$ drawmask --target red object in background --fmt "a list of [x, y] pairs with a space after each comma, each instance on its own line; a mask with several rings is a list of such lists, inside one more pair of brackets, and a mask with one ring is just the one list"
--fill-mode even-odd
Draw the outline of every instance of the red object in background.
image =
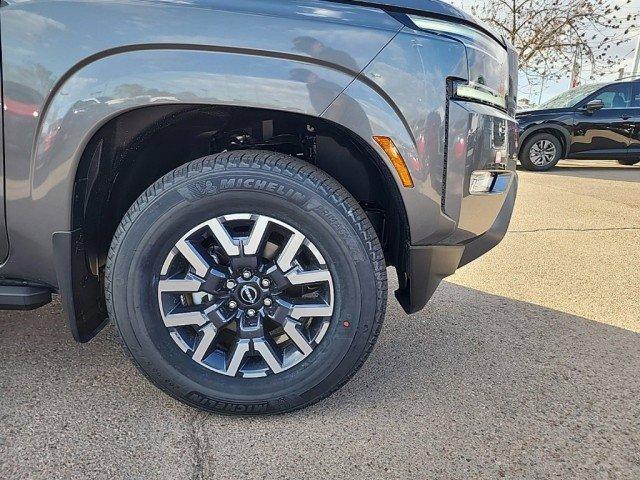
[[7, 112], [13, 113], [17, 115], [23, 116], [38, 117], [37, 105], [25, 103], [9, 99], [6, 99], [4, 103], [4, 110]]
[[455, 143], [454, 148], [454, 155], [457, 160], [461, 160], [465, 158], [467, 146], [464, 138], [458, 138]]

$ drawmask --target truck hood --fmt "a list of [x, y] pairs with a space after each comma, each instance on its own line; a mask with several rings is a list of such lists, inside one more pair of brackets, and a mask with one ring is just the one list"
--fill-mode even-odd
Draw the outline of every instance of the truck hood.
[[473, 23], [478, 22], [474, 17], [460, 10], [445, 2], [437, 0], [396, 0], [392, 1], [388, 0], [360, 0], [352, 2], [344, 2], [337, 0], [341, 3], [347, 3], [368, 4], [373, 6], [384, 7], [395, 10], [410, 11], [417, 13], [424, 13], [432, 15], [451, 17]]
[[[473, 23], [478, 22], [474, 17], [462, 11], [443, 1], [437, 0], [337, 0], [323, 0], [338, 3], [368, 5], [392, 10], [419, 13], [423, 13], [431, 15], [451, 17]], [[28, 3], [34, 3], [38, 0], [1, 0], [0, 5], [5, 4]], [[196, 0], [162, 0], [168, 3], [182, 3], [186, 4], [199, 3], [203, 3]]]
[[[371, 0], [323, 0], [338, 3], [368, 5], [392, 10], [426, 14], [434, 16], [450, 17], [472, 23], [479, 22], [474, 17], [462, 11], [443, 1], [437, 0]], [[35, 0], [2, 0], [1, 4], [9, 4], [35, 2]], [[169, 0], [175, 3], [198, 3], [187, 0]]]
[[447, 19], [453, 19], [468, 24], [472, 25], [488, 34], [504, 45], [504, 40], [490, 27], [483, 22], [471, 15], [443, 1], [437, 0], [357, 0], [353, 1], [343, 0], [324, 0], [336, 3], [356, 4], [381, 8], [392, 11], [422, 15]]

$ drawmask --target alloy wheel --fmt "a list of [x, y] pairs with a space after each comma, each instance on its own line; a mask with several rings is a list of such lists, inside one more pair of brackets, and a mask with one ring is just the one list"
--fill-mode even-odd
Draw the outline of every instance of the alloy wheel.
[[324, 337], [329, 327], [334, 308], [332, 276], [322, 255], [312, 242], [294, 227], [280, 220], [264, 215], [241, 213], [214, 218], [192, 228], [177, 241], [163, 263], [157, 286], [159, 306], [164, 325], [179, 348], [195, 362], [211, 370], [228, 376], [261, 377], [282, 372], [296, 365], [311, 354]]
[[542, 139], [534, 143], [531, 147], [529, 153], [530, 162], [539, 167], [543, 167], [554, 161], [557, 152], [556, 147], [550, 140]]

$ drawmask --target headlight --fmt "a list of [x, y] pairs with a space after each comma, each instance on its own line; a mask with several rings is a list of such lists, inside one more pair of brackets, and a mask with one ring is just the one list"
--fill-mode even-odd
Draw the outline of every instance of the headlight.
[[470, 27], [449, 21], [447, 21], [413, 15], [407, 15], [415, 25], [419, 29], [465, 36], [472, 38], [480, 33], [476, 30]]
[[413, 15], [408, 15], [408, 17], [418, 30], [422, 30], [431, 31], [435, 33], [442, 33], [473, 40], [474, 43], [482, 44], [487, 42], [495, 44], [497, 40], [494, 39], [480, 30], [467, 25], [449, 21]]
[[[504, 79], [498, 76], [506, 61], [506, 52], [503, 45], [487, 34], [480, 30], [468, 25], [437, 19], [412, 15], [407, 15], [417, 29], [439, 34], [447, 35], [458, 40], [466, 46], [469, 63], [469, 78], [477, 81], [454, 81], [452, 95], [457, 98], [489, 104], [503, 109], [507, 108], [506, 92], [507, 88], [508, 72], [504, 72]], [[503, 94], [485, 84], [487, 83], [499, 89], [499, 84], [502, 79], [505, 84]], [[494, 61], [497, 68], [492, 68]], [[488, 66], [486, 62], [491, 62]]]
[[465, 99], [493, 105], [506, 109], [506, 97], [499, 94], [498, 92], [483, 85], [471, 82], [461, 81], [456, 81], [453, 85], [453, 96], [461, 99]]

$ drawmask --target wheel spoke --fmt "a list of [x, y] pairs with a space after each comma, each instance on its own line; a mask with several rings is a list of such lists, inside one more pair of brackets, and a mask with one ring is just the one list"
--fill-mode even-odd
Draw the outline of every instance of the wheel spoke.
[[206, 354], [214, 341], [217, 334], [218, 330], [213, 324], [209, 323], [199, 330], [203, 334], [194, 351], [192, 358], [197, 362], [202, 362]]
[[228, 279], [228, 269], [227, 272], [222, 270], [215, 267], [209, 269], [200, 288], [201, 291], [206, 292], [214, 296], [218, 296], [222, 293], [227, 293], [220, 291], [221, 287]]
[[244, 247], [244, 255], [256, 255], [264, 239], [265, 234], [269, 223], [268, 217], [263, 216], [259, 216], [255, 222], [252, 229], [251, 233]]
[[178, 293], [185, 293], [196, 292], [200, 289], [201, 283], [198, 279], [186, 278], [184, 279], [168, 279], [160, 280], [158, 284], [158, 288], [160, 292], [165, 293], [169, 292]]
[[182, 239], [176, 243], [176, 247], [194, 269], [197, 276], [203, 278], [205, 277], [210, 268], [209, 264], [205, 259], [202, 252], [193, 244], [188, 240]]
[[223, 249], [228, 256], [238, 256], [240, 252], [239, 246], [235, 244], [233, 240], [224, 226], [220, 222], [218, 219], [212, 219], [207, 222], [207, 225], [214, 235], [216, 239], [219, 244]]
[[300, 329], [302, 325], [300, 323], [292, 320], [287, 320], [283, 328], [285, 332], [298, 348], [305, 356], [310, 354], [313, 350], [311, 346], [306, 339], [302, 333]]
[[304, 235], [296, 231], [290, 237], [279, 255], [276, 263], [283, 272], [289, 271], [292, 267], [292, 262], [303, 243], [305, 239]]
[[331, 276], [329, 270], [322, 270], [304, 271], [297, 269], [291, 271], [285, 275], [286, 277], [292, 285], [301, 285], [322, 282], [331, 281]]
[[270, 318], [277, 323], [284, 327], [287, 321], [291, 319], [298, 320], [304, 317], [325, 317], [333, 315], [333, 305], [325, 303], [313, 304], [292, 304], [283, 300], [278, 300], [278, 304], [275, 310], [270, 313]]
[[166, 327], [176, 327], [192, 325], [202, 326], [208, 322], [208, 318], [202, 313], [204, 312], [197, 310], [199, 311], [194, 311], [184, 312], [166, 315], [164, 319], [164, 323]]
[[323, 304], [300, 304], [298, 305], [294, 305], [289, 312], [289, 316], [294, 319], [297, 320], [304, 317], [324, 317], [332, 315], [333, 311], [333, 307], [331, 305]]
[[235, 315], [235, 314], [230, 315], [226, 316], [220, 307], [222, 306], [221, 302], [208, 308], [204, 310], [203, 314], [205, 315], [207, 319], [213, 323], [217, 328], [220, 328], [232, 321]]
[[278, 360], [270, 344], [263, 338], [252, 341], [255, 350], [260, 353], [269, 367], [273, 373], [280, 373], [283, 369], [282, 365]]
[[245, 354], [249, 351], [250, 345], [250, 339], [239, 339], [237, 343], [236, 343], [230, 356], [229, 362], [225, 373], [231, 376], [235, 376], [240, 368], [241, 363], [244, 358]]

